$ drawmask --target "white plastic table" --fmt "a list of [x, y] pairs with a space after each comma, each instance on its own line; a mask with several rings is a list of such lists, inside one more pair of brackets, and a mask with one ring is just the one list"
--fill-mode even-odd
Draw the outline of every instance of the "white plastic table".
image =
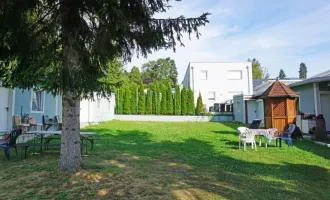
[[[259, 146], [261, 146], [261, 140], [260, 136], [265, 137], [263, 138], [268, 138], [269, 133], [270, 134], [268, 130], [269, 129], [249, 129], [251, 130], [257, 133], [255, 134], [259, 136]], [[265, 143], [265, 147], [267, 147], [267, 140]]]

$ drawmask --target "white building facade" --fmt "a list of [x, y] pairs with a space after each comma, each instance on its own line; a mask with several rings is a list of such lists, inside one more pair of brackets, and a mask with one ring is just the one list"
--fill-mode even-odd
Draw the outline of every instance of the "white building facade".
[[224, 103], [229, 100], [232, 100], [234, 95], [242, 94], [251, 95], [253, 94], [252, 67], [252, 62], [222, 62], [224, 63], [216, 62], [212, 63], [204, 62], [191, 62], [188, 66], [182, 85], [188, 88], [189, 87], [193, 90], [195, 103], [195, 105], [200, 91], [205, 107], [208, 109], [216, 103]]
[[115, 107], [115, 96], [113, 93], [110, 98], [99, 97], [95, 97], [94, 100], [85, 99], [80, 102], [80, 120], [81, 126], [83, 126], [96, 123], [113, 120], [114, 119]]

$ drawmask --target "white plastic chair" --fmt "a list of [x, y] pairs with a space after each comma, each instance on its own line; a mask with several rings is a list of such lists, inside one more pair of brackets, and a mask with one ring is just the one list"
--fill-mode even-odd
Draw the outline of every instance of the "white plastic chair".
[[274, 138], [275, 140], [275, 134], [277, 131], [277, 129], [275, 128], [269, 128], [271, 129], [267, 129], [268, 133], [266, 137], [265, 135], [265, 145], [267, 149], [267, 144], [269, 144], [269, 146]]
[[247, 129], [248, 131], [248, 128], [246, 127], [239, 127], [237, 128], [239, 136], [239, 139], [240, 141], [241, 137], [245, 137], [242, 135], [244, 134]]
[[249, 129], [247, 129], [244, 133], [240, 135], [239, 140], [239, 150], [242, 142], [244, 146], [244, 152], [246, 149], [246, 145], [247, 143], [251, 143], [252, 147], [252, 149], [258, 150], [257, 149], [257, 147], [255, 139], [255, 132], [253, 130]]

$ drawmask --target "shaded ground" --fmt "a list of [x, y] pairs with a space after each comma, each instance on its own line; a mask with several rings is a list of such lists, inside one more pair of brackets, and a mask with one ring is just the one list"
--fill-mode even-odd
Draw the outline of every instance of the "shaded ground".
[[238, 124], [202, 123], [121, 122], [119, 122], [115, 121], [87, 128], [91, 131], [97, 131], [102, 139], [98, 143], [95, 150], [88, 157], [84, 157], [84, 169], [73, 175], [62, 173], [56, 170], [59, 156], [58, 151], [30, 156], [26, 159], [22, 160], [14, 155], [11, 161], [5, 161], [4, 155], [0, 153], [0, 199], [78, 199], [222, 199], [325, 199], [329, 199], [330, 193], [330, 149], [307, 141], [294, 141], [294, 148], [289, 148], [284, 144], [282, 148], [272, 147], [267, 148], [258, 146], [258, 151], [251, 150], [250, 145], [247, 151], [238, 150], [238, 145], [236, 131]]

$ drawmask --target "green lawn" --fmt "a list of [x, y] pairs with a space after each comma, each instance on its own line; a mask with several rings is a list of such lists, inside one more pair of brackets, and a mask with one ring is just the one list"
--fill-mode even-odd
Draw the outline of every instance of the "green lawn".
[[98, 142], [95, 150], [83, 158], [84, 164], [84, 169], [73, 175], [68, 174], [57, 171], [58, 151], [53, 151], [39, 155], [29, 155], [27, 159], [21, 159], [11, 152], [12, 157], [11, 161], [6, 161], [2, 152], [0, 152], [0, 199], [166, 199], [311, 199], [330, 199], [330, 149], [307, 141], [294, 141], [294, 147], [290, 148], [285, 145], [281, 148], [272, 146], [268, 148], [258, 146], [258, 151], [253, 151], [249, 145], [247, 151], [239, 150], [236, 131], [238, 125], [230, 123], [168, 123], [146, 122], [127, 122], [113, 121], [106, 123], [89, 127], [85, 130], [98, 132], [101, 138]]

